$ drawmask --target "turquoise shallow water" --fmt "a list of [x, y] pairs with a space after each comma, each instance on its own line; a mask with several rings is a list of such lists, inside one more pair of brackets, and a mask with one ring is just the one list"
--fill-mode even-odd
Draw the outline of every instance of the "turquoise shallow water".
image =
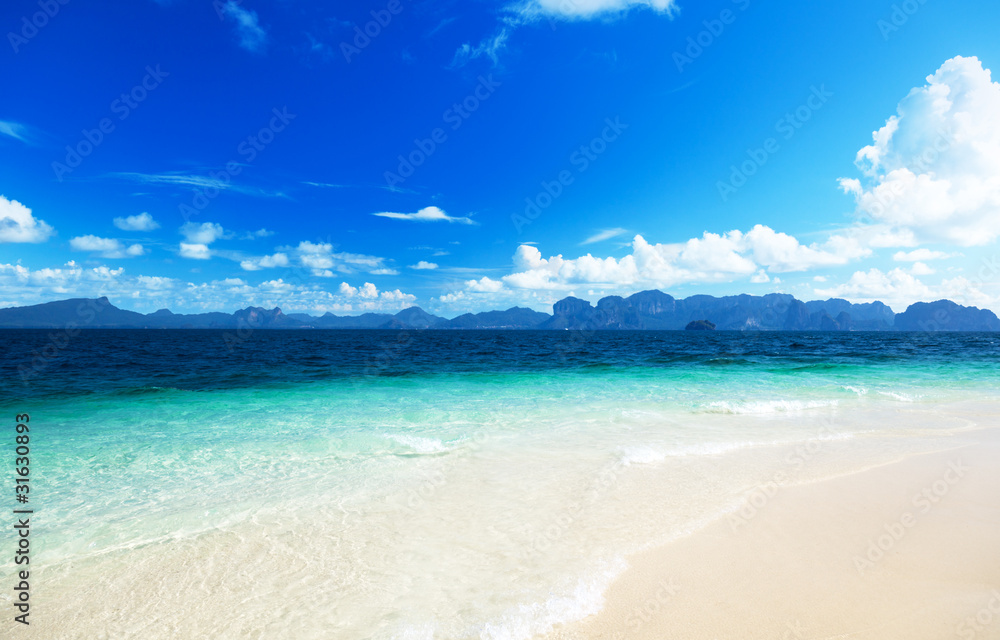
[[[174, 617], [206, 609], [206, 619], [186, 632], [238, 638], [246, 625], [283, 637], [418, 638], [444, 637], [525, 638], [600, 608], [602, 592], [636, 550], [686, 533], [738, 507], [746, 493], [784, 467], [797, 483], [834, 475], [932, 448], [944, 448], [983, 420], [968, 404], [994, 400], [1000, 379], [992, 335], [688, 334], [435, 333], [343, 332], [262, 334], [229, 352], [220, 334], [209, 332], [96, 332], [85, 334], [20, 383], [17, 366], [46, 345], [44, 332], [9, 332], [2, 335], [7, 368], [0, 409], [32, 414], [32, 500], [37, 511], [33, 560], [48, 577], [41, 598], [55, 598], [115, 569], [129, 566], [135, 580], [105, 581], [103, 589], [120, 590], [126, 613], [110, 623], [133, 633], [152, 621], [183, 626]], [[206, 600], [196, 603], [164, 596], [195, 578]], [[62, 605], [69, 620], [88, 617], [69, 600]], [[808, 461], [792, 455], [809, 444]], [[296, 605], [274, 612], [274, 600]]]

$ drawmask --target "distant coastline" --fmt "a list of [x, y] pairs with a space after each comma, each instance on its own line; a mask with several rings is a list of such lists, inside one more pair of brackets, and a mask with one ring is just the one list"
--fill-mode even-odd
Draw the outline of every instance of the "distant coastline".
[[519, 330], [684, 330], [692, 323], [705, 321], [721, 331], [1000, 331], [1000, 319], [990, 310], [963, 306], [949, 300], [914, 303], [899, 315], [882, 302], [854, 304], [842, 299], [803, 302], [787, 294], [720, 296], [698, 295], [681, 300], [657, 290], [638, 292], [628, 297], [608, 296], [593, 305], [588, 301], [570, 296], [554, 304], [552, 315], [520, 307], [459, 316], [449, 319], [430, 314], [415, 306], [393, 314], [368, 313], [357, 316], [286, 314], [279, 308], [250, 307], [231, 313], [176, 314], [165, 308], [147, 315], [118, 308], [105, 297], [69, 299], [29, 306], [0, 309], [0, 328], [236, 329]]

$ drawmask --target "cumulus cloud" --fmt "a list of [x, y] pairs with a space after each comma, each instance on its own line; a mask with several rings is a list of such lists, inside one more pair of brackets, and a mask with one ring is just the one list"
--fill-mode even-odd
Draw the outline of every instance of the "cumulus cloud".
[[116, 239], [104, 238], [93, 235], [87, 235], [71, 238], [70, 243], [71, 248], [76, 251], [84, 251], [100, 254], [103, 258], [115, 259], [141, 256], [146, 252], [141, 244], [133, 244], [128, 246]]
[[422, 209], [415, 213], [410, 213], [406, 214], [402, 213], [384, 212], [372, 214], [373, 215], [392, 219], [422, 222], [446, 222], [473, 225], [478, 224], [468, 217], [454, 217], [450, 216], [436, 206], [431, 206]]
[[267, 268], [281, 267], [285, 267], [289, 265], [289, 261], [288, 256], [284, 253], [279, 252], [269, 256], [264, 256], [257, 258], [248, 258], [240, 262], [241, 268], [248, 271], [255, 271]]
[[229, 0], [218, 9], [220, 15], [234, 23], [236, 34], [240, 41], [240, 46], [248, 51], [259, 52], [263, 50], [267, 41], [267, 33], [260, 25], [257, 12], [239, 7], [239, 0]]
[[334, 271], [342, 273], [353, 273], [359, 271], [387, 274], [391, 271], [393, 276], [397, 274], [394, 270], [387, 270], [381, 257], [343, 252], [335, 252], [332, 243], [315, 243], [308, 241], [303, 241], [293, 250], [302, 266], [313, 270], [314, 275], [326, 277], [332, 277]]
[[207, 245], [225, 237], [226, 233], [222, 226], [216, 223], [207, 222], [199, 224], [198, 223], [188, 222], [180, 228], [180, 232], [185, 238], [188, 243]]
[[54, 229], [42, 220], [34, 218], [32, 214], [32, 210], [16, 200], [9, 200], [0, 194], [0, 243], [42, 243], [55, 233]]
[[758, 224], [746, 233], [736, 230], [721, 234], [706, 232], [699, 238], [693, 238], [681, 243], [651, 244], [640, 235], [634, 237], [630, 254], [621, 258], [584, 256], [569, 260], [561, 255], [544, 258], [538, 248], [526, 244], [518, 247], [513, 258], [513, 272], [501, 279], [507, 286], [525, 289], [569, 289], [577, 285], [586, 284], [615, 288], [630, 286], [656, 286], [665, 287], [689, 283], [725, 282], [746, 279], [756, 282], [766, 282], [767, 274], [803, 271], [819, 267], [839, 266], [872, 253], [856, 239], [835, 234], [822, 244], [803, 245], [794, 237]]
[[211, 258], [211, 251], [207, 245], [196, 243], [185, 243], [181, 242], [179, 246], [179, 255], [182, 257], [191, 259], [206, 260]]
[[957, 256], [961, 254], [948, 253], [939, 251], [935, 251], [924, 248], [921, 248], [908, 252], [899, 251], [893, 255], [893, 260], [899, 262], [912, 262], [947, 259]]
[[354, 287], [343, 281], [338, 290], [339, 294], [348, 299], [359, 298], [365, 300], [380, 300], [384, 302], [409, 304], [415, 301], [416, 297], [410, 294], [405, 294], [398, 289], [391, 291], [379, 291], [374, 284], [367, 282], [360, 287]]
[[145, 312], [166, 308], [181, 312], [222, 311], [227, 312], [251, 306], [280, 307], [286, 312], [304, 312], [320, 315], [328, 311], [337, 313], [386, 312], [397, 311], [412, 305], [417, 297], [399, 290], [380, 291], [369, 283], [354, 289], [348, 286], [345, 292], [332, 292], [314, 284], [287, 282], [281, 279], [268, 280], [255, 285], [237, 277], [196, 283], [160, 276], [148, 275], [128, 276], [123, 268], [113, 269], [103, 265], [85, 269], [72, 260], [60, 267], [32, 270], [19, 264], [0, 264], [0, 288], [4, 293], [4, 302], [12, 306], [28, 305], [60, 298], [106, 296], [119, 307]]
[[947, 61], [933, 74], [927, 77], [927, 84], [913, 89], [898, 105], [897, 111], [873, 136], [873, 143], [858, 151], [856, 163], [864, 178], [841, 178], [841, 189], [855, 197], [858, 216], [863, 220], [888, 226], [898, 237], [898, 246], [911, 246], [919, 241], [948, 241], [962, 246], [985, 245], [1000, 237], [1000, 130], [995, 115], [1000, 112], [1000, 84], [992, 81], [991, 74], [977, 58], [958, 56]]
[[965, 277], [942, 280], [940, 284], [933, 286], [927, 285], [912, 273], [897, 267], [885, 273], [876, 267], [866, 271], [856, 271], [847, 282], [830, 288], [815, 289], [814, 293], [820, 298], [844, 298], [853, 302], [866, 302], [883, 301], [899, 313], [909, 305], [919, 301], [930, 301], [946, 298], [964, 304], [983, 306], [990, 304], [993, 300]]
[[152, 217], [147, 211], [139, 214], [131, 216], [114, 218], [113, 222], [116, 227], [122, 230], [129, 231], [151, 231], [161, 227]]
[[484, 277], [479, 280], [470, 280], [465, 283], [466, 290], [474, 292], [487, 293], [496, 293], [503, 289], [503, 282], [491, 279], [488, 277]]
[[417, 264], [409, 266], [411, 269], [418, 270], [436, 270], [439, 266], [435, 263], [433, 263], [421, 260]]

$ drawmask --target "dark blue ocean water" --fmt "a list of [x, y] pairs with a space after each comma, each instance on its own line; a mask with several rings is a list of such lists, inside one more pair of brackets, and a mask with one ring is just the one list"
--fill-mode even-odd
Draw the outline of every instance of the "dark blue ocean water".
[[645, 332], [421, 331], [258, 331], [246, 337], [223, 331], [199, 330], [181, 331], [89, 330], [72, 337], [48, 330], [0, 330], [0, 404], [28, 398], [126, 394], [159, 389], [204, 390], [261, 387], [346, 378], [442, 376], [456, 374], [495, 374], [525, 372], [594, 373], [604, 370], [625, 373], [645, 370], [727, 372], [737, 377], [761, 371], [776, 374], [811, 371], [848, 372], [865, 367], [946, 377], [952, 381], [993, 379], [1000, 369], [1000, 335], [987, 333]]

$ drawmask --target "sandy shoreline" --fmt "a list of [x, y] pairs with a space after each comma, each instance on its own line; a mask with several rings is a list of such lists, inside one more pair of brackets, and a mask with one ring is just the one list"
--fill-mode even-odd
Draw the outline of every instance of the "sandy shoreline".
[[[671, 511], [684, 514], [705, 495], [718, 506], [668, 544], [628, 557], [629, 568], [583, 593], [549, 591], [526, 596], [532, 619], [518, 603], [512, 625], [444, 627], [449, 619], [427, 603], [469, 603], [481, 620], [481, 605], [467, 584], [454, 590], [454, 575], [464, 579], [486, 559], [507, 558], [496, 552], [511, 539], [487, 537], [485, 511], [462, 513], [444, 507], [487, 496], [477, 478], [502, 479], [507, 458], [462, 457], [424, 509], [408, 512], [402, 529], [389, 528], [398, 509], [389, 503], [373, 514], [352, 520], [332, 502], [301, 513], [275, 507], [232, 525], [201, 533], [80, 556], [42, 568], [36, 576], [37, 617], [30, 629], [17, 630], [25, 638], [372, 638], [548, 638], [553, 640], [878, 638], [883, 639], [1000, 638], [1000, 432], [995, 405], [978, 403], [853, 413], [844, 439], [824, 430], [827, 414], [738, 418], [753, 441], [782, 436], [778, 426], [787, 423], [803, 431], [803, 440], [686, 456], [676, 455], [635, 462], [654, 449], [614, 450], [615, 481], [552, 537], [553, 550], [530, 557], [561, 561], [574, 551], [583, 559], [598, 557], [584, 548], [596, 525], [618, 525], [603, 535], [661, 544], [672, 530]], [[356, 551], [372, 526], [398, 536], [379, 553], [394, 554], [382, 582], [366, 579], [370, 557]], [[427, 608], [436, 628], [391, 620], [392, 612], [416, 610], [415, 602]], [[446, 572], [432, 573], [477, 535], [484, 544]], [[904, 425], [919, 433], [895, 438], [857, 428], [869, 424]], [[568, 619], [546, 636], [530, 636], [539, 611], [548, 616], [533, 629], [545, 630]], [[747, 499], [742, 508], [719, 519], [718, 515], [740, 495]], [[941, 423], [947, 417], [952, 430], [918, 432], [920, 426]], [[454, 536], [433, 525], [443, 516], [449, 517]], [[505, 565], [500, 561], [481, 571], [492, 580]], [[539, 523], [551, 524], [556, 518], [535, 508]], [[495, 496], [526, 495], [515, 486]], [[545, 448], [547, 455], [567, 457], [559, 448]], [[586, 470], [607, 458], [597, 453]], [[551, 456], [538, 463], [549, 472]], [[713, 481], [725, 489], [711, 494]]]
[[991, 429], [963, 435], [957, 449], [917, 456], [854, 474], [801, 486], [782, 487], [756, 499], [754, 507], [720, 521], [691, 536], [631, 558], [630, 567], [608, 590], [602, 612], [545, 636], [553, 640], [584, 639], [748, 638], [775, 639], [821, 638], [939, 640], [946, 638], [1000, 639], [1000, 429]]

